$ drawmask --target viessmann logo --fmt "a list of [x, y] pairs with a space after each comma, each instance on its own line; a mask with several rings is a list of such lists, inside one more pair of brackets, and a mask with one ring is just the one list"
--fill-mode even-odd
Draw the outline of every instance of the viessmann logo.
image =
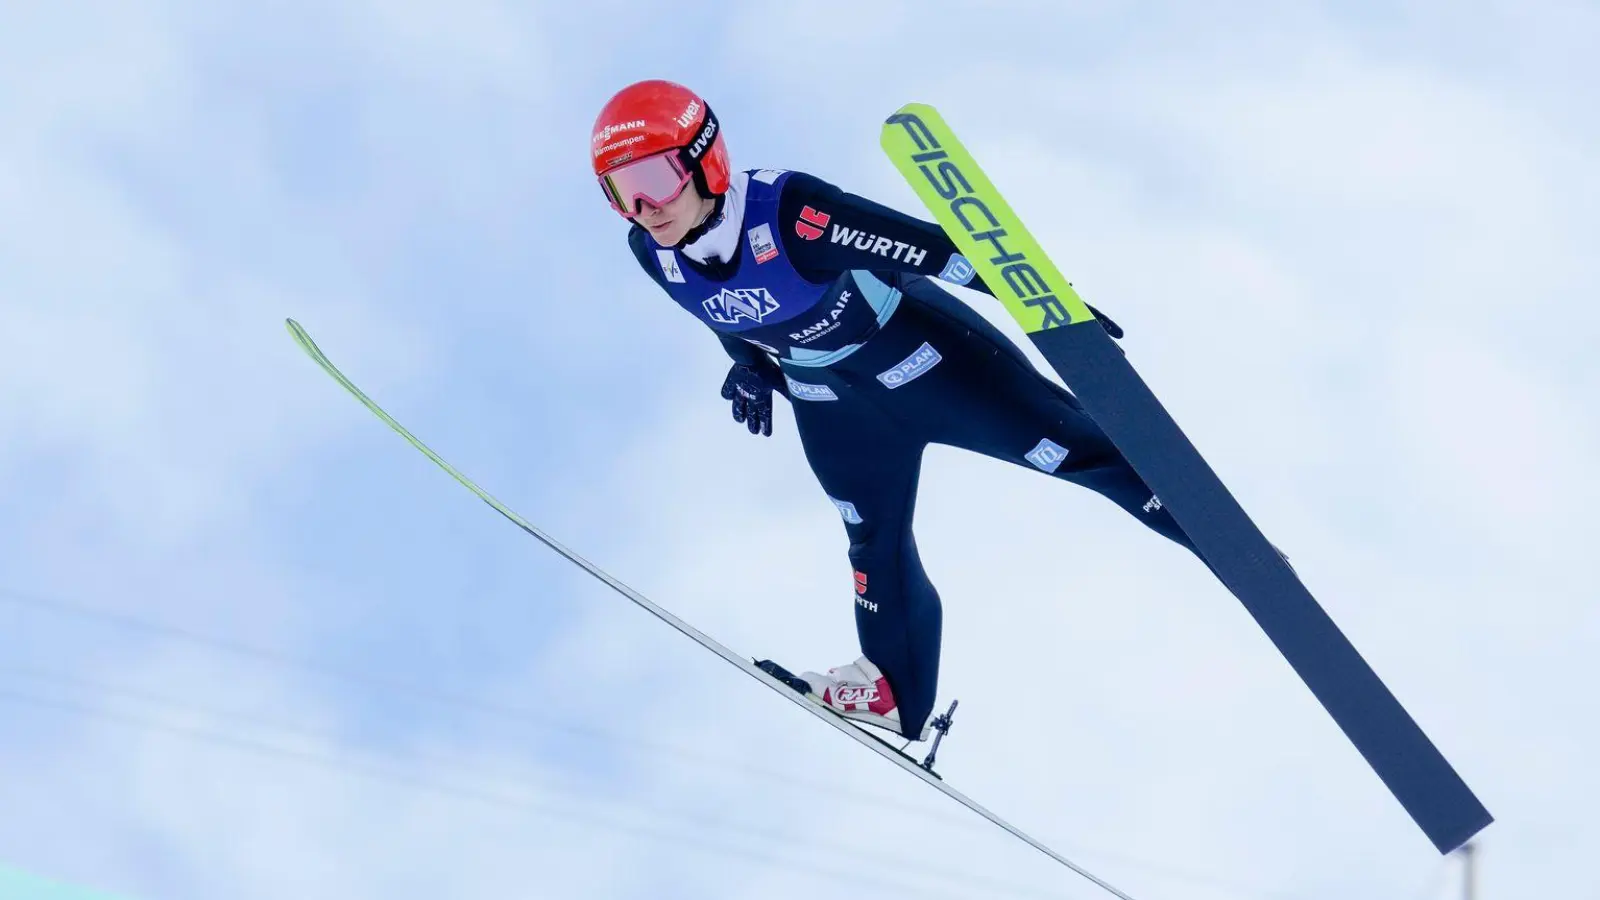
[[625, 122], [607, 125], [593, 134], [592, 144], [601, 144], [608, 140], [614, 135], [624, 131], [644, 128], [647, 124], [642, 120], [631, 120]]

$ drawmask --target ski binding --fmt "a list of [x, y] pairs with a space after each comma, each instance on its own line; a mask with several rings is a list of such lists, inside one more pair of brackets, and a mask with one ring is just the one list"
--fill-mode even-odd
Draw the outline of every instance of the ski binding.
[[929, 725], [935, 733], [929, 751], [920, 762], [904, 751], [913, 742], [907, 739], [901, 747], [896, 747], [877, 732], [893, 733], [874, 725], [864, 725], [824, 705], [812, 691], [808, 683], [772, 660], [753, 660], [756, 666], [780, 682], [803, 695], [809, 700], [854, 726], [858, 731], [887, 746], [901, 756], [909, 760], [936, 778], [943, 779], [933, 768], [940, 743], [948, 733], [953, 723], [953, 717], [958, 701], [954, 699], [946, 712], [935, 717]]

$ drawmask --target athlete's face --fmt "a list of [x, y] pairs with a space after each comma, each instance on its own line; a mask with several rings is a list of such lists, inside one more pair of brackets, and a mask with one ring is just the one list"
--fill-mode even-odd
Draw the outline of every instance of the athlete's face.
[[665, 246], [675, 245], [694, 227], [704, 220], [714, 207], [714, 200], [702, 197], [698, 192], [695, 185], [691, 182], [676, 198], [659, 208], [644, 200], [640, 201], [640, 213], [635, 220], [648, 231], [657, 242]]

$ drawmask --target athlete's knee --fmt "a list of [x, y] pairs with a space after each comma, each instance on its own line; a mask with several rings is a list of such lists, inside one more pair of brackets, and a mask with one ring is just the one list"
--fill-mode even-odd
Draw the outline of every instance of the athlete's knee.
[[1196, 550], [1192, 541], [1159, 497], [1125, 459], [1118, 455], [1114, 461], [1093, 471], [1064, 476], [1103, 495], [1152, 530], [1191, 550]]

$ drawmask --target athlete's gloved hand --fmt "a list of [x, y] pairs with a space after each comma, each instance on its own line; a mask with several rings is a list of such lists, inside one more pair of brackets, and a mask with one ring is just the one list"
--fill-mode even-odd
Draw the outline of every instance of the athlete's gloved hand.
[[736, 363], [730, 369], [721, 389], [721, 397], [732, 402], [731, 411], [735, 421], [745, 423], [750, 433], [768, 436], [772, 435], [772, 398], [774, 374], [761, 367]]
[[1085, 304], [1109, 335], [1115, 339], [1120, 339], [1124, 337], [1123, 329], [1115, 322], [1103, 313], [1091, 305]]

